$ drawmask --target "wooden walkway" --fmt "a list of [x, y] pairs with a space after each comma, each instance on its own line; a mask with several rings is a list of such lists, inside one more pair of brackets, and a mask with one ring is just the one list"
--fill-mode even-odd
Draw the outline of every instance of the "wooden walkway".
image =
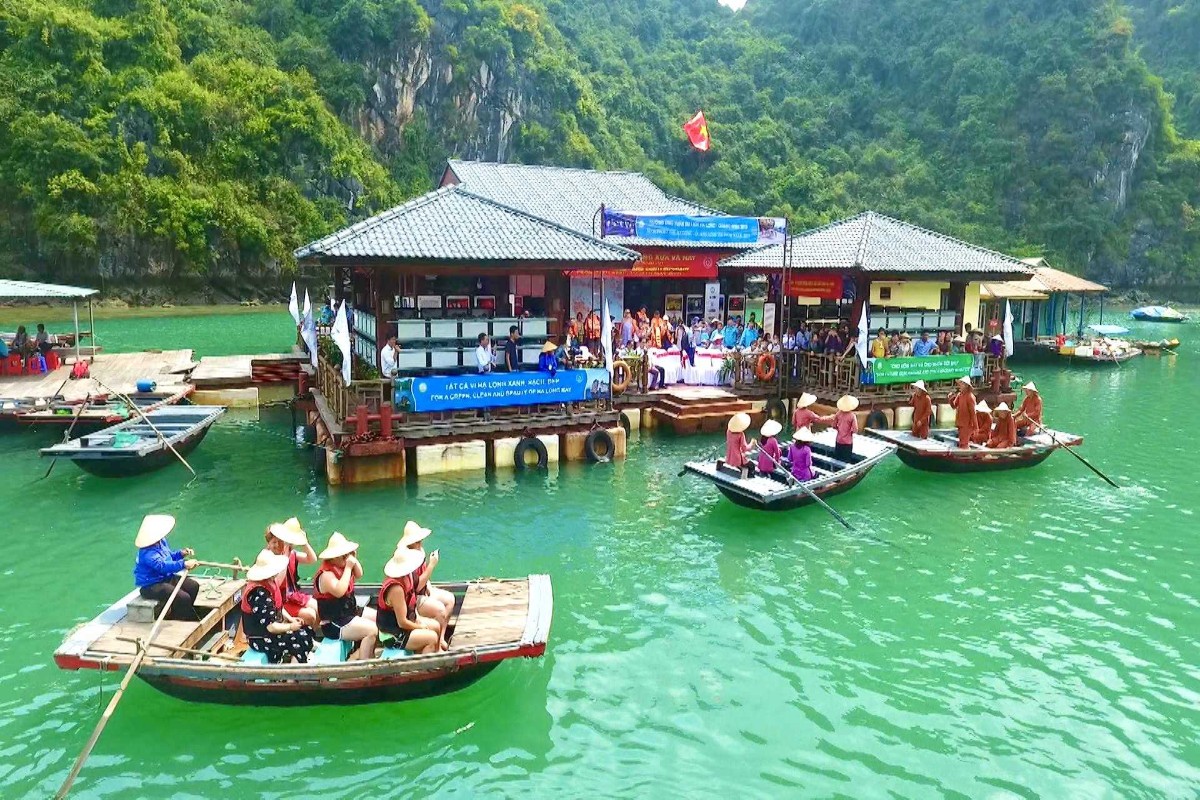
[[[187, 388], [186, 373], [193, 369], [192, 349], [163, 351], [97, 355], [90, 367], [91, 375], [116, 391], [127, 393], [135, 392], [138, 380], [146, 379], [156, 382], [158, 391], [173, 392]], [[94, 379], [68, 380], [71, 367], [64, 364], [52, 372], [38, 375], [0, 376], [0, 401], [34, 401], [54, 398], [56, 391], [68, 402], [81, 401], [90, 394], [94, 396], [106, 392]]]
[[264, 354], [252, 355], [208, 356], [202, 357], [190, 377], [191, 382], [199, 389], [249, 386], [255, 380], [257, 373], [268, 372], [274, 367], [285, 368], [289, 365], [298, 364], [302, 357], [293, 354]]

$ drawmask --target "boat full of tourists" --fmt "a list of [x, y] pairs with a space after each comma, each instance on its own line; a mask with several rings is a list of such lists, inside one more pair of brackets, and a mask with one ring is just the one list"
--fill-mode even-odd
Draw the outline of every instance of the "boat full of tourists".
[[[447, 635], [449, 650], [422, 655], [386, 646], [377, 658], [347, 661], [350, 643], [337, 639], [320, 639], [307, 663], [267, 663], [262, 653], [249, 649], [240, 633], [242, 595], [246, 580], [218, 576], [192, 576], [200, 586], [195, 603], [200, 621], [163, 621], [136, 674], [148, 684], [169, 695], [191, 701], [228, 704], [269, 705], [354, 704], [405, 700], [450, 692], [476, 682], [505, 660], [544, 655], [552, 617], [552, 588], [548, 574], [508, 580], [487, 579], [438, 585], [454, 594], [455, 603]], [[53, 657], [63, 670], [123, 670], [129, 667], [153, 629], [153, 613], [143, 614], [146, 603], [136, 589], [69, 634]], [[360, 583], [354, 591], [361, 606], [372, 603], [381, 586]]]
[[915, 437], [908, 431], [867, 428], [867, 434], [898, 447], [897, 455], [904, 464], [917, 469], [936, 472], [961, 472], [994, 471], [1031, 467], [1041, 463], [1057, 449], [1079, 445], [1084, 439], [1080, 436], [1044, 428], [1036, 434], [1019, 437], [1017, 445], [1005, 448], [990, 448], [984, 445], [972, 443], [966, 448], [958, 448], [958, 432], [954, 429], [932, 429], [927, 438]]
[[84, 471], [102, 477], [127, 477], [158, 469], [174, 462], [178, 455], [185, 455], [195, 449], [205, 437], [212, 425], [227, 410], [222, 406], [191, 405], [160, 408], [97, 432], [86, 434], [70, 441], [41, 449], [41, 456], [70, 459]]
[[726, 497], [737, 505], [761, 510], [776, 511], [790, 510], [815, 502], [814, 496], [824, 498], [853, 489], [877, 465], [896, 450], [895, 445], [869, 437], [855, 434], [853, 444], [853, 453], [846, 462], [834, 457], [836, 430], [830, 429], [813, 433], [808, 445], [811, 449], [813, 480], [795, 481], [781, 468], [767, 474], [760, 473], [743, 477], [741, 470], [727, 465], [720, 461], [694, 461], [685, 463], [684, 470], [709, 481]]
[[1151, 322], [1174, 323], [1179, 324], [1188, 322], [1189, 317], [1174, 309], [1164, 306], [1145, 306], [1131, 310], [1130, 315], [1133, 319], [1144, 322]]

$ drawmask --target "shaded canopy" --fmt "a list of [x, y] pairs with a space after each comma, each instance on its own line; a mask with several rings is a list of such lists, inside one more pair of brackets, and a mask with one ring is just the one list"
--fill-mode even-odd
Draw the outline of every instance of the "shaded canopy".
[[0, 280], [0, 298], [47, 299], [83, 299], [97, 294], [99, 290], [71, 286], [12, 280]]

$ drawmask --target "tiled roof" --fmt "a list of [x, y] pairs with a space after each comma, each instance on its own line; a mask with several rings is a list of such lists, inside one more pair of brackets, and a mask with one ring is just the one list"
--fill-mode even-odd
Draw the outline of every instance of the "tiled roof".
[[1001, 299], [1014, 300], [1041, 300], [1049, 298], [1047, 294], [1031, 286], [1032, 281], [1020, 281], [1016, 282], [998, 282], [980, 283], [980, 298], [987, 300]]
[[[1012, 257], [980, 247], [873, 212], [865, 212], [856, 216], [791, 236], [791, 268], [806, 270], [858, 270], [885, 274], [946, 273], [1027, 276], [1034, 272], [1031, 267]], [[753, 269], [780, 269], [782, 264], [782, 244], [775, 244], [726, 258], [719, 265], [726, 267]]]
[[[1072, 293], [1103, 293], [1108, 291], [1108, 287], [1085, 279], [1066, 272], [1042, 265], [1036, 265], [1034, 271], [1034, 276], [1029, 282], [1031, 288], [1045, 292]], [[1043, 259], [1037, 259], [1043, 265]]]
[[424, 195], [302, 247], [293, 253], [298, 260], [329, 258], [380, 258], [422, 261], [459, 261], [476, 262], [499, 261], [602, 262], [617, 266], [634, 262], [639, 257], [635, 251], [593, 238], [476, 195], [459, 186], [449, 186]]
[[[613, 210], [631, 213], [727, 216], [721, 212], [666, 194], [641, 173], [457, 160], [448, 161], [448, 170], [471, 192], [582, 233], [590, 235], [599, 229], [597, 213], [602, 204]], [[725, 243], [680, 243], [621, 237], [622, 245], [690, 247], [718, 246], [730, 249], [739, 248]]]

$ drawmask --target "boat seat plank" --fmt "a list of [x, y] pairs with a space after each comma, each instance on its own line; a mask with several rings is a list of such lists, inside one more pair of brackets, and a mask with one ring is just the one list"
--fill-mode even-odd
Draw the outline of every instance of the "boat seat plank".
[[519, 640], [524, 630], [528, 616], [529, 600], [528, 584], [523, 582], [483, 585], [473, 584], [469, 586], [463, 598], [451, 644], [451, 649], [460, 649], [504, 643]]

